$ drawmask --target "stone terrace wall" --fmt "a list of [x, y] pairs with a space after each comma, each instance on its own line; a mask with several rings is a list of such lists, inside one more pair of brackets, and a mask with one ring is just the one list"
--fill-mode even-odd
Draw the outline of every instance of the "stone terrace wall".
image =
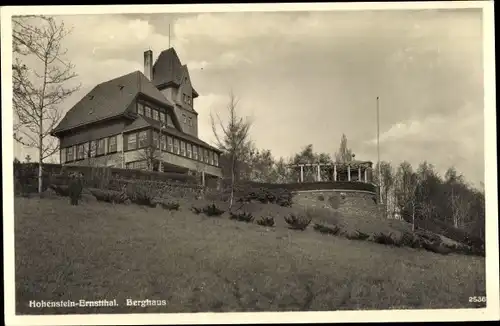
[[[358, 215], [380, 217], [379, 207], [376, 202], [376, 193], [352, 190], [316, 190], [314, 191], [301, 191], [295, 192], [294, 203], [306, 206], [315, 206], [331, 208], [336, 208], [341, 213], [346, 216], [356, 216]], [[336, 201], [338, 204], [338, 208], [334, 207]]]

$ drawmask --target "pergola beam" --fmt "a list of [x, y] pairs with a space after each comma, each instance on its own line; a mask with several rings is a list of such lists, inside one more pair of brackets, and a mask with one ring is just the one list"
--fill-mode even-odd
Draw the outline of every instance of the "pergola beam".
[[[372, 162], [368, 161], [358, 161], [356, 162], [334, 163], [313, 163], [291, 164], [286, 166], [293, 169], [300, 168], [300, 182], [304, 182], [304, 168], [309, 167], [316, 168], [316, 180], [321, 182], [321, 167], [333, 167], [333, 180], [338, 181], [339, 172], [343, 172], [347, 174], [348, 181], [352, 181], [352, 172], [354, 168], [357, 173], [357, 181], [368, 183], [368, 170], [372, 169]], [[364, 173], [364, 179], [363, 176], [363, 171]]]

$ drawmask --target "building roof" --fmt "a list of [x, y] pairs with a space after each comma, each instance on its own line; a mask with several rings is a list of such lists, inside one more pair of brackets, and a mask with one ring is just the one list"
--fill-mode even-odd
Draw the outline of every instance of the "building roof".
[[87, 124], [122, 115], [124, 114], [131, 103], [139, 93], [143, 94], [165, 105], [173, 107], [173, 105], [140, 71], [136, 71], [102, 83], [96, 86], [68, 111], [57, 127], [52, 130], [52, 134], [56, 134], [62, 131], [70, 129]]
[[[187, 72], [187, 66], [182, 64], [174, 48], [169, 48], [169, 49], [162, 51], [155, 62], [153, 66], [153, 83], [156, 87], [160, 87], [165, 85], [172, 85], [177, 87], [181, 84], [183, 75]], [[199, 94], [193, 89], [194, 97], [198, 97]]]
[[[185, 133], [171, 126], [167, 126], [162, 129], [166, 132], [171, 135], [185, 140], [193, 143], [197, 145], [205, 147], [221, 153], [221, 151], [213, 146], [203, 141], [198, 138], [191, 135]], [[152, 127], [155, 129], [160, 130], [161, 126], [159, 121], [143, 116], [137, 116], [139, 117], [122, 131], [126, 132], [136, 130], [144, 128]]]

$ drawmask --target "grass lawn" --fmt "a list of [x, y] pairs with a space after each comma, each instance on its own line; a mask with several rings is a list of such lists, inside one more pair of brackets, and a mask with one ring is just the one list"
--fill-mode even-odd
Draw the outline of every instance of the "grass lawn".
[[[226, 215], [218, 218], [195, 215], [185, 203], [177, 213], [157, 208], [144, 208], [134, 205], [117, 205], [98, 203], [70, 206], [67, 198], [15, 198], [16, 310], [18, 314], [137, 313], [146, 312], [313, 311], [356, 309], [422, 308], [473, 308], [478, 306], [468, 302], [468, 297], [485, 295], [485, 258], [452, 254], [445, 256], [421, 250], [392, 247], [321, 234], [313, 230], [312, 224], [304, 231], [290, 231], [278, 217], [274, 229], [230, 220]], [[29, 308], [28, 300], [81, 300], [117, 299], [119, 307], [83, 308]], [[166, 300], [167, 305], [158, 307], [127, 307], [125, 303], [128, 298], [135, 300], [150, 299]], [[279, 208], [269, 205], [270, 212]]]

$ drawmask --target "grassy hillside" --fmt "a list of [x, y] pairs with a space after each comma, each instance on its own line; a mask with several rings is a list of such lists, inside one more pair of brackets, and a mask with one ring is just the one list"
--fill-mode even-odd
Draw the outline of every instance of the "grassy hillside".
[[[485, 295], [485, 258], [452, 254], [444, 256], [421, 250], [393, 247], [321, 234], [313, 230], [312, 225], [304, 231], [288, 230], [281, 217], [294, 208], [283, 208], [273, 205], [253, 204], [247, 208], [259, 214], [276, 216], [276, 226], [271, 228], [229, 220], [226, 214], [218, 218], [194, 214], [188, 209], [193, 202], [183, 202], [180, 211], [172, 212], [159, 208], [145, 208], [134, 205], [117, 205], [98, 203], [70, 206], [67, 198], [38, 199], [15, 198], [16, 294], [16, 310], [20, 314], [79, 313], [113, 313], [226, 311], [271, 311], [412, 308], [448, 308], [475, 307], [467, 301], [470, 296]], [[35, 309], [27, 307], [29, 300], [95, 300], [116, 298], [120, 306], [97, 308], [55, 308]], [[167, 300], [163, 307], [127, 307], [125, 303], [128, 298], [135, 300], [150, 299]], [[337, 216], [344, 224], [349, 224], [348, 216]]]

